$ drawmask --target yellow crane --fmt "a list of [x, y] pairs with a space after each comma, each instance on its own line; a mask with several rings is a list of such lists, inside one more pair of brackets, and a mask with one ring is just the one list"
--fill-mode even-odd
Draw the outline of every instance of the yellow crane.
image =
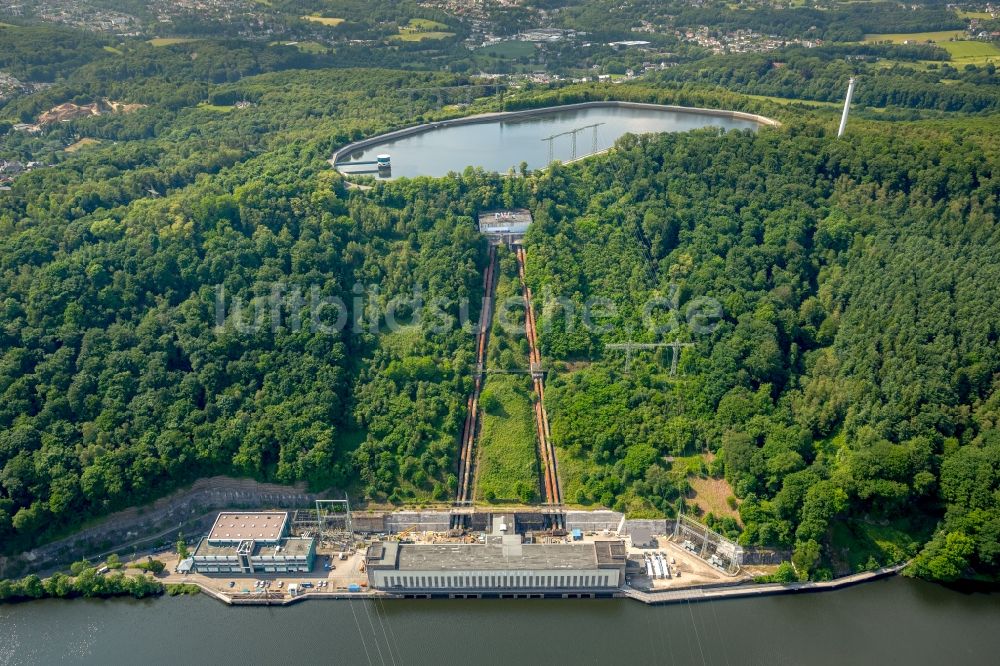
[[407, 536], [418, 527], [417, 523], [409, 526], [402, 531], [397, 534], [396, 537], [397, 540], [401, 540], [407, 537]]

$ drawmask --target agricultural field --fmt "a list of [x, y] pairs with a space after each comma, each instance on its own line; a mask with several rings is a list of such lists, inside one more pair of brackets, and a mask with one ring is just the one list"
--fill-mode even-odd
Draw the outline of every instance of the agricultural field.
[[957, 13], [960, 18], [972, 19], [989, 20], [993, 18], [993, 16], [990, 12], [980, 11], [967, 11], [959, 10]]
[[187, 38], [175, 37], [173, 38], [155, 38], [148, 40], [148, 43], [155, 47], [167, 46], [184, 43], [199, 41], [194, 38]]
[[937, 32], [880, 34], [870, 34], [865, 36], [865, 42], [869, 43], [889, 41], [893, 43], [923, 43], [932, 42], [948, 51], [954, 64], [959, 65], [972, 64], [979, 65], [1000, 60], [1000, 49], [993, 43], [966, 39], [966, 34], [961, 31], [939, 31]]
[[312, 15], [299, 17], [302, 18], [301, 19], [330, 27], [335, 27], [345, 22], [345, 18], [327, 17]]
[[478, 446], [476, 500], [491, 502], [531, 502], [539, 498], [538, 483], [539, 479], [537, 445], [529, 380], [526, 375], [498, 375], [490, 375], [481, 394], [482, 424]]
[[908, 61], [888, 59], [883, 59], [871, 64], [874, 70], [880, 70], [890, 69], [894, 67], [907, 67], [916, 71], [929, 71], [938, 68], [943, 64], [942, 61], [918, 60], [920, 61]]
[[975, 41], [942, 42], [941, 47], [947, 50], [951, 56], [952, 61], [957, 64], [985, 64], [989, 62], [1000, 62], [1000, 49], [994, 43]]
[[897, 33], [875, 34], [865, 34], [864, 43], [884, 42], [887, 41], [899, 44], [906, 42], [922, 43], [929, 42], [947, 42], [950, 40], [963, 40], [967, 34], [963, 31], [948, 30], [950, 31], [921, 32], [917, 33]]
[[443, 23], [427, 19], [415, 18], [411, 18], [408, 22], [404, 29], [428, 31], [444, 31], [448, 30], [449, 26]]
[[781, 105], [800, 104], [812, 107], [821, 108], [841, 108], [843, 103], [837, 102], [832, 102], [813, 100], [797, 99], [771, 96], [747, 94], [746, 96], [753, 99], [770, 101]]
[[449, 26], [442, 23], [426, 19], [412, 18], [406, 25], [399, 28], [399, 34], [392, 37], [391, 39], [399, 41], [419, 41], [444, 39], [453, 37], [455, 33], [448, 32]]
[[449, 32], [405, 32], [401, 30], [400, 34], [391, 37], [390, 40], [411, 42], [446, 39], [454, 36], [455, 33]]

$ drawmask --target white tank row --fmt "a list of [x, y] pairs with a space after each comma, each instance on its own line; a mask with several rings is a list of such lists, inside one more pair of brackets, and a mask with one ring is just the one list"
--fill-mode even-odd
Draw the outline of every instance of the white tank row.
[[[666, 554], [659, 552], [649, 553], [644, 554], [646, 573], [651, 578], [671, 578], [671, 570]], [[670, 564], [674, 560], [670, 557]]]

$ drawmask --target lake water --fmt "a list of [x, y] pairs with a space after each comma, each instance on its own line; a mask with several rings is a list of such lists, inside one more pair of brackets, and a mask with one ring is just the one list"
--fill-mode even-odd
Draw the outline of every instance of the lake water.
[[[556, 112], [529, 118], [454, 126], [431, 130], [360, 150], [350, 155], [350, 161], [374, 161], [377, 154], [390, 153], [392, 168], [391, 177], [443, 176], [452, 171], [461, 172], [468, 166], [481, 167], [489, 171], [504, 172], [525, 160], [531, 170], [549, 164], [549, 147], [543, 138], [592, 124], [604, 123], [594, 129], [585, 129], [577, 134], [577, 156], [608, 148], [625, 133], [677, 132], [712, 126], [730, 129], [754, 129], [759, 126], [752, 121], [695, 113], [682, 113], [659, 110], [607, 107], [597, 107]], [[573, 157], [571, 136], [565, 135], [552, 140], [553, 159], [567, 161]], [[351, 167], [347, 165], [339, 167], [345, 172], [372, 167]]]
[[48, 601], [0, 606], [0, 664], [53, 664], [58, 663], [127, 664], [273, 663], [402, 664], [656, 664], [881, 664], [997, 664], [1000, 647], [1000, 594], [964, 594], [926, 583], [896, 578], [832, 592], [650, 607], [631, 600], [545, 600], [309, 601], [289, 607], [229, 607], [203, 596], [146, 600]]

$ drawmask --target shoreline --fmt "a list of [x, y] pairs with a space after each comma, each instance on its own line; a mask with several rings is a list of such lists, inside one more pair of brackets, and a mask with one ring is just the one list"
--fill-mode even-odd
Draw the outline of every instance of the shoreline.
[[561, 112], [594, 108], [623, 108], [706, 115], [756, 122], [761, 127], [780, 127], [781, 123], [774, 119], [759, 115], [740, 111], [648, 103], [609, 100], [611, 101], [591, 101], [521, 110], [501, 112], [491, 112], [426, 123], [422, 123], [352, 142], [334, 152], [328, 162], [335, 167], [341, 159], [354, 152], [392, 141], [437, 129], [458, 126], [503, 121], [519, 118], [529, 118]]
[[645, 592], [629, 588], [623, 591], [622, 596], [630, 598], [652, 605], [690, 601], [705, 601], [778, 595], [783, 594], [811, 593], [837, 590], [895, 576], [909, 563], [902, 563], [868, 572], [862, 572], [827, 581], [810, 581], [791, 583], [755, 583], [746, 585], [712, 586], [705, 586], [658, 592]]
[[908, 563], [903, 563], [870, 571], [853, 574], [829, 581], [811, 581], [791, 583], [762, 583], [697, 586], [672, 590], [648, 592], [628, 587], [603, 592], [569, 590], [557, 593], [539, 591], [514, 594], [477, 590], [447, 593], [417, 592], [402, 594], [375, 591], [351, 592], [342, 591], [324, 592], [307, 592], [294, 597], [266, 598], [255, 596], [230, 596], [196, 581], [184, 582], [198, 587], [202, 593], [228, 606], [289, 606], [306, 600], [423, 599], [499, 599], [504, 598], [527, 599], [566, 599], [627, 598], [649, 605], [722, 600], [768, 596], [833, 591], [896, 576]]

